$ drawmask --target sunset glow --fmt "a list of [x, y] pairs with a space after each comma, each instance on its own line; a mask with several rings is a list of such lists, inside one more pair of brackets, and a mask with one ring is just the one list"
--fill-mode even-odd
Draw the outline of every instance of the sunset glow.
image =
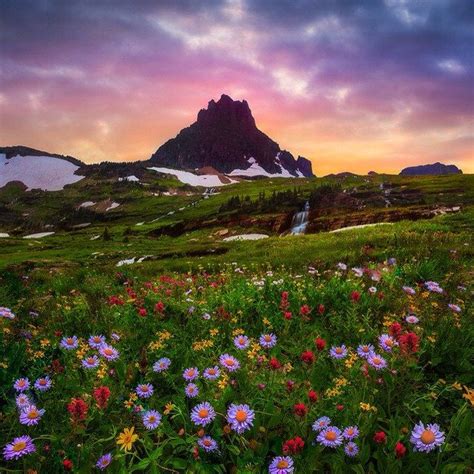
[[386, 0], [382, 2], [281, 1], [257, 0], [199, 1], [71, 2], [33, 1], [3, 2], [0, 8], [0, 145], [23, 145], [76, 157], [86, 162], [147, 160], [158, 147], [194, 121], [199, 110], [224, 93], [236, 100], [247, 99], [259, 128], [291, 153], [310, 158], [316, 175], [345, 171], [365, 173], [371, 170], [397, 173], [405, 166], [439, 161], [456, 165], [466, 172], [474, 172], [473, 8], [471, 1], [424, 1]]

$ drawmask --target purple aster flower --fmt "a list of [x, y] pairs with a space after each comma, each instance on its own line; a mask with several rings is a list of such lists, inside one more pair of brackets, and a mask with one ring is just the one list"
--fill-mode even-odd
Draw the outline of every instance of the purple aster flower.
[[370, 286], [368, 290], [370, 294], [376, 294], [377, 292], [377, 288], [372, 286], [371, 288]]
[[342, 359], [346, 357], [347, 353], [347, 349], [345, 345], [340, 345], [342, 346], [332, 346], [330, 350], [330, 356], [335, 359]]
[[96, 467], [101, 470], [103, 470], [105, 469], [111, 464], [112, 460], [112, 455], [111, 453], [107, 453], [99, 458], [96, 464]]
[[359, 452], [359, 448], [357, 444], [351, 441], [352, 442], [348, 442], [344, 448], [345, 454], [350, 457], [356, 457]]
[[443, 444], [445, 439], [444, 432], [441, 431], [439, 425], [435, 424], [428, 424], [425, 426], [421, 421], [416, 425], [415, 425], [412, 431], [410, 441], [413, 445], [414, 451], [429, 452], [435, 449]]
[[29, 389], [30, 385], [29, 379], [27, 378], [18, 378], [14, 383], [14, 389], [18, 392], [23, 392]]
[[141, 398], [146, 398], [144, 399], [151, 397], [154, 391], [152, 384], [148, 383], [144, 383], [146, 384], [140, 384], [136, 387], [136, 391], [137, 395]]
[[113, 361], [119, 358], [119, 354], [118, 350], [111, 346], [106, 344], [105, 344], [100, 347], [99, 352], [103, 357], [110, 361]]
[[249, 345], [250, 342], [248, 337], [244, 335], [239, 335], [235, 337], [233, 341], [236, 348], [240, 350], [242, 350], [246, 349]]
[[460, 306], [459, 306], [455, 304], [448, 304], [448, 307], [453, 311], [460, 314], [461, 310]]
[[116, 333], [112, 333], [111, 336], [112, 339], [116, 342], [120, 341], [121, 338], [119, 334]]
[[29, 405], [21, 409], [19, 420], [21, 424], [29, 426], [37, 425], [44, 414], [46, 410], [42, 409], [38, 409], [35, 405]]
[[52, 383], [51, 379], [47, 376], [45, 376], [37, 379], [34, 384], [34, 388], [39, 391], [43, 392], [47, 391], [51, 388], [52, 384]]
[[147, 430], [154, 430], [160, 425], [162, 417], [160, 413], [155, 410], [148, 410], [150, 411], [145, 411], [142, 415], [143, 424]]
[[215, 411], [211, 404], [207, 402], [203, 402], [194, 407], [191, 412], [191, 419], [195, 425], [205, 426], [212, 422], [216, 415]]
[[15, 314], [11, 311], [11, 309], [4, 307], [0, 307], [0, 317], [2, 317], [8, 319], [13, 319], [15, 318]]
[[219, 361], [222, 367], [223, 367], [229, 371], [229, 372], [233, 372], [240, 368], [240, 364], [238, 360], [234, 357], [228, 354], [224, 354], [220, 356]]
[[341, 262], [340, 261], [337, 265], [337, 267], [339, 270], [346, 271], [347, 269], [347, 265]]
[[100, 349], [100, 347], [104, 344], [106, 340], [105, 336], [101, 335], [91, 335], [88, 340], [88, 343], [91, 348], [96, 349]]
[[387, 367], [387, 363], [385, 359], [379, 355], [375, 353], [373, 353], [367, 358], [367, 362], [373, 367], [377, 370], [379, 370], [383, 369]]
[[405, 321], [410, 324], [416, 324], [420, 321], [419, 320], [415, 315], [411, 314], [405, 317]]
[[409, 295], [415, 295], [416, 293], [415, 289], [414, 289], [411, 287], [407, 286], [403, 286], [402, 288], [405, 293]]
[[212, 452], [216, 450], [217, 450], [217, 443], [214, 439], [209, 436], [204, 436], [198, 440], [198, 445], [207, 452]]
[[344, 439], [348, 440], [352, 440], [358, 437], [359, 435], [359, 430], [357, 426], [349, 426], [344, 429], [343, 434]]
[[96, 354], [92, 356], [87, 357], [81, 361], [83, 367], [87, 369], [93, 369], [98, 367], [99, 363], [99, 359]]
[[328, 426], [323, 430], [319, 433], [316, 439], [322, 446], [334, 448], [341, 445], [343, 441], [343, 437], [340, 429], [334, 426]]
[[355, 276], [359, 277], [359, 278], [363, 276], [364, 272], [365, 271], [361, 268], [355, 267], [351, 269], [354, 272]]
[[170, 366], [171, 362], [171, 360], [170, 359], [165, 357], [166, 358], [161, 358], [156, 362], [154, 363], [153, 367], [153, 371], [159, 373], [166, 371]]
[[439, 293], [443, 293], [444, 290], [440, 287], [438, 283], [433, 281], [427, 281], [426, 283], [425, 281], [425, 286], [429, 291]]
[[220, 375], [220, 370], [218, 366], [213, 366], [215, 367], [206, 368], [203, 373], [204, 378], [210, 380], [216, 380]]
[[268, 349], [269, 349], [275, 346], [277, 342], [277, 337], [272, 333], [268, 334], [262, 334], [259, 339], [259, 343], [263, 348]]
[[5, 446], [3, 451], [3, 455], [5, 460], [17, 459], [22, 457], [25, 455], [35, 452], [36, 449], [30, 436], [25, 435], [13, 439], [13, 441]]
[[183, 378], [187, 381], [192, 381], [199, 377], [199, 371], [197, 368], [193, 367], [192, 367], [184, 370], [183, 374]]
[[185, 388], [185, 393], [188, 398], [193, 398], [197, 397], [199, 393], [199, 389], [196, 384], [192, 383], [189, 383]]
[[16, 404], [17, 406], [20, 410], [30, 405], [31, 403], [29, 398], [26, 394], [22, 393], [20, 393], [16, 398]]
[[269, 466], [268, 470], [269, 474], [290, 474], [294, 473], [293, 460], [290, 456], [278, 456], [273, 458]]
[[241, 405], [231, 404], [227, 411], [227, 420], [233, 430], [240, 434], [249, 429], [253, 426], [253, 421], [255, 417], [254, 411], [246, 404]]
[[366, 359], [368, 356], [374, 352], [374, 346], [370, 344], [362, 344], [358, 346], [357, 350], [357, 354], [361, 357]]
[[391, 352], [394, 346], [397, 346], [398, 344], [395, 339], [387, 334], [383, 334], [378, 338], [379, 344], [379, 345], [383, 350], [387, 352]]
[[312, 430], [318, 432], [324, 429], [330, 425], [331, 421], [330, 417], [324, 416], [319, 418], [314, 422], [312, 426]]
[[66, 349], [67, 350], [72, 350], [77, 348], [78, 346], [78, 340], [77, 336], [74, 336], [70, 337], [65, 337], [62, 339], [60, 344], [62, 348]]

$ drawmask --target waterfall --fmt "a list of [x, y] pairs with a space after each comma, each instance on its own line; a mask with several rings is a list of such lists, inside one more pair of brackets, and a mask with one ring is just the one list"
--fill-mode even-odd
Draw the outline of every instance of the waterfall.
[[290, 233], [292, 235], [304, 234], [308, 223], [309, 207], [309, 202], [306, 202], [303, 211], [298, 212], [293, 216]]

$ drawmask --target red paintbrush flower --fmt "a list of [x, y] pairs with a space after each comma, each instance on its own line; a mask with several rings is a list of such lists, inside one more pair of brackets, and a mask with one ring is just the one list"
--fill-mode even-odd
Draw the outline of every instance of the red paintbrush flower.
[[399, 440], [396, 444], [394, 449], [396, 457], [399, 459], [405, 456], [407, 450], [403, 443], [402, 444]]
[[111, 393], [109, 388], [106, 386], [102, 386], [97, 388], [93, 390], [93, 396], [95, 400], [98, 407], [98, 408], [102, 409], [106, 408], [107, 404], [109, 398]]
[[359, 301], [361, 296], [360, 292], [356, 291], [352, 291], [351, 294], [351, 300], [355, 303]]
[[67, 405], [67, 409], [71, 416], [71, 420], [75, 423], [83, 420], [86, 418], [88, 410], [88, 405], [80, 398], [72, 398], [70, 403]]
[[318, 337], [317, 339], [316, 337], [315, 343], [318, 350], [319, 351], [325, 350], [324, 349], [326, 345], [326, 341], [322, 338]]
[[311, 308], [307, 305], [306, 304], [302, 306], [301, 306], [300, 310], [300, 314], [303, 316], [307, 316], [311, 312]]
[[399, 344], [402, 351], [407, 354], [412, 354], [418, 352], [419, 348], [419, 338], [414, 332], [410, 332], [405, 334], [400, 335], [398, 339]]
[[309, 350], [306, 350], [301, 354], [300, 359], [307, 364], [311, 364], [315, 362], [316, 358], [313, 352]]
[[272, 370], [276, 370], [281, 368], [282, 365], [281, 364], [275, 357], [272, 357], [269, 362], [269, 365]]
[[293, 410], [295, 414], [296, 415], [302, 417], [306, 415], [308, 411], [308, 410], [305, 404], [303, 403], [298, 403], [294, 405]]
[[317, 392], [311, 389], [310, 391], [309, 389], [308, 396], [309, 400], [314, 403], [315, 402], [318, 400], [318, 396]]
[[385, 444], [387, 440], [387, 437], [385, 433], [386, 432], [380, 431], [376, 432], [375, 433], [373, 439], [377, 444]]
[[300, 453], [303, 449], [305, 444], [302, 438], [298, 436], [295, 437], [295, 438], [285, 441], [282, 446], [282, 450], [285, 455], [294, 455]]

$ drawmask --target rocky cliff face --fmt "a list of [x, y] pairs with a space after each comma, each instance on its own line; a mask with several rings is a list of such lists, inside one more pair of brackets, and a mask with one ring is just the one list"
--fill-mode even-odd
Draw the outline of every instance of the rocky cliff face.
[[435, 175], [458, 174], [462, 174], [462, 170], [461, 170], [454, 165], [447, 165], [437, 162], [438, 163], [408, 167], [404, 169], [400, 172], [400, 175], [408, 176], [423, 175]]
[[187, 170], [194, 170], [209, 166], [222, 173], [229, 174], [236, 170], [247, 170], [251, 167], [256, 169], [257, 174], [259, 168], [270, 174], [278, 174], [296, 176], [313, 176], [311, 162], [303, 157], [294, 158], [292, 154], [285, 150], [281, 150], [278, 144], [258, 129], [247, 101], [235, 101], [225, 94], [218, 101], [210, 100], [207, 109], [202, 109], [198, 114], [196, 122], [181, 131], [175, 138], [168, 141], [164, 144], [152, 155], [150, 162], [154, 165]]

